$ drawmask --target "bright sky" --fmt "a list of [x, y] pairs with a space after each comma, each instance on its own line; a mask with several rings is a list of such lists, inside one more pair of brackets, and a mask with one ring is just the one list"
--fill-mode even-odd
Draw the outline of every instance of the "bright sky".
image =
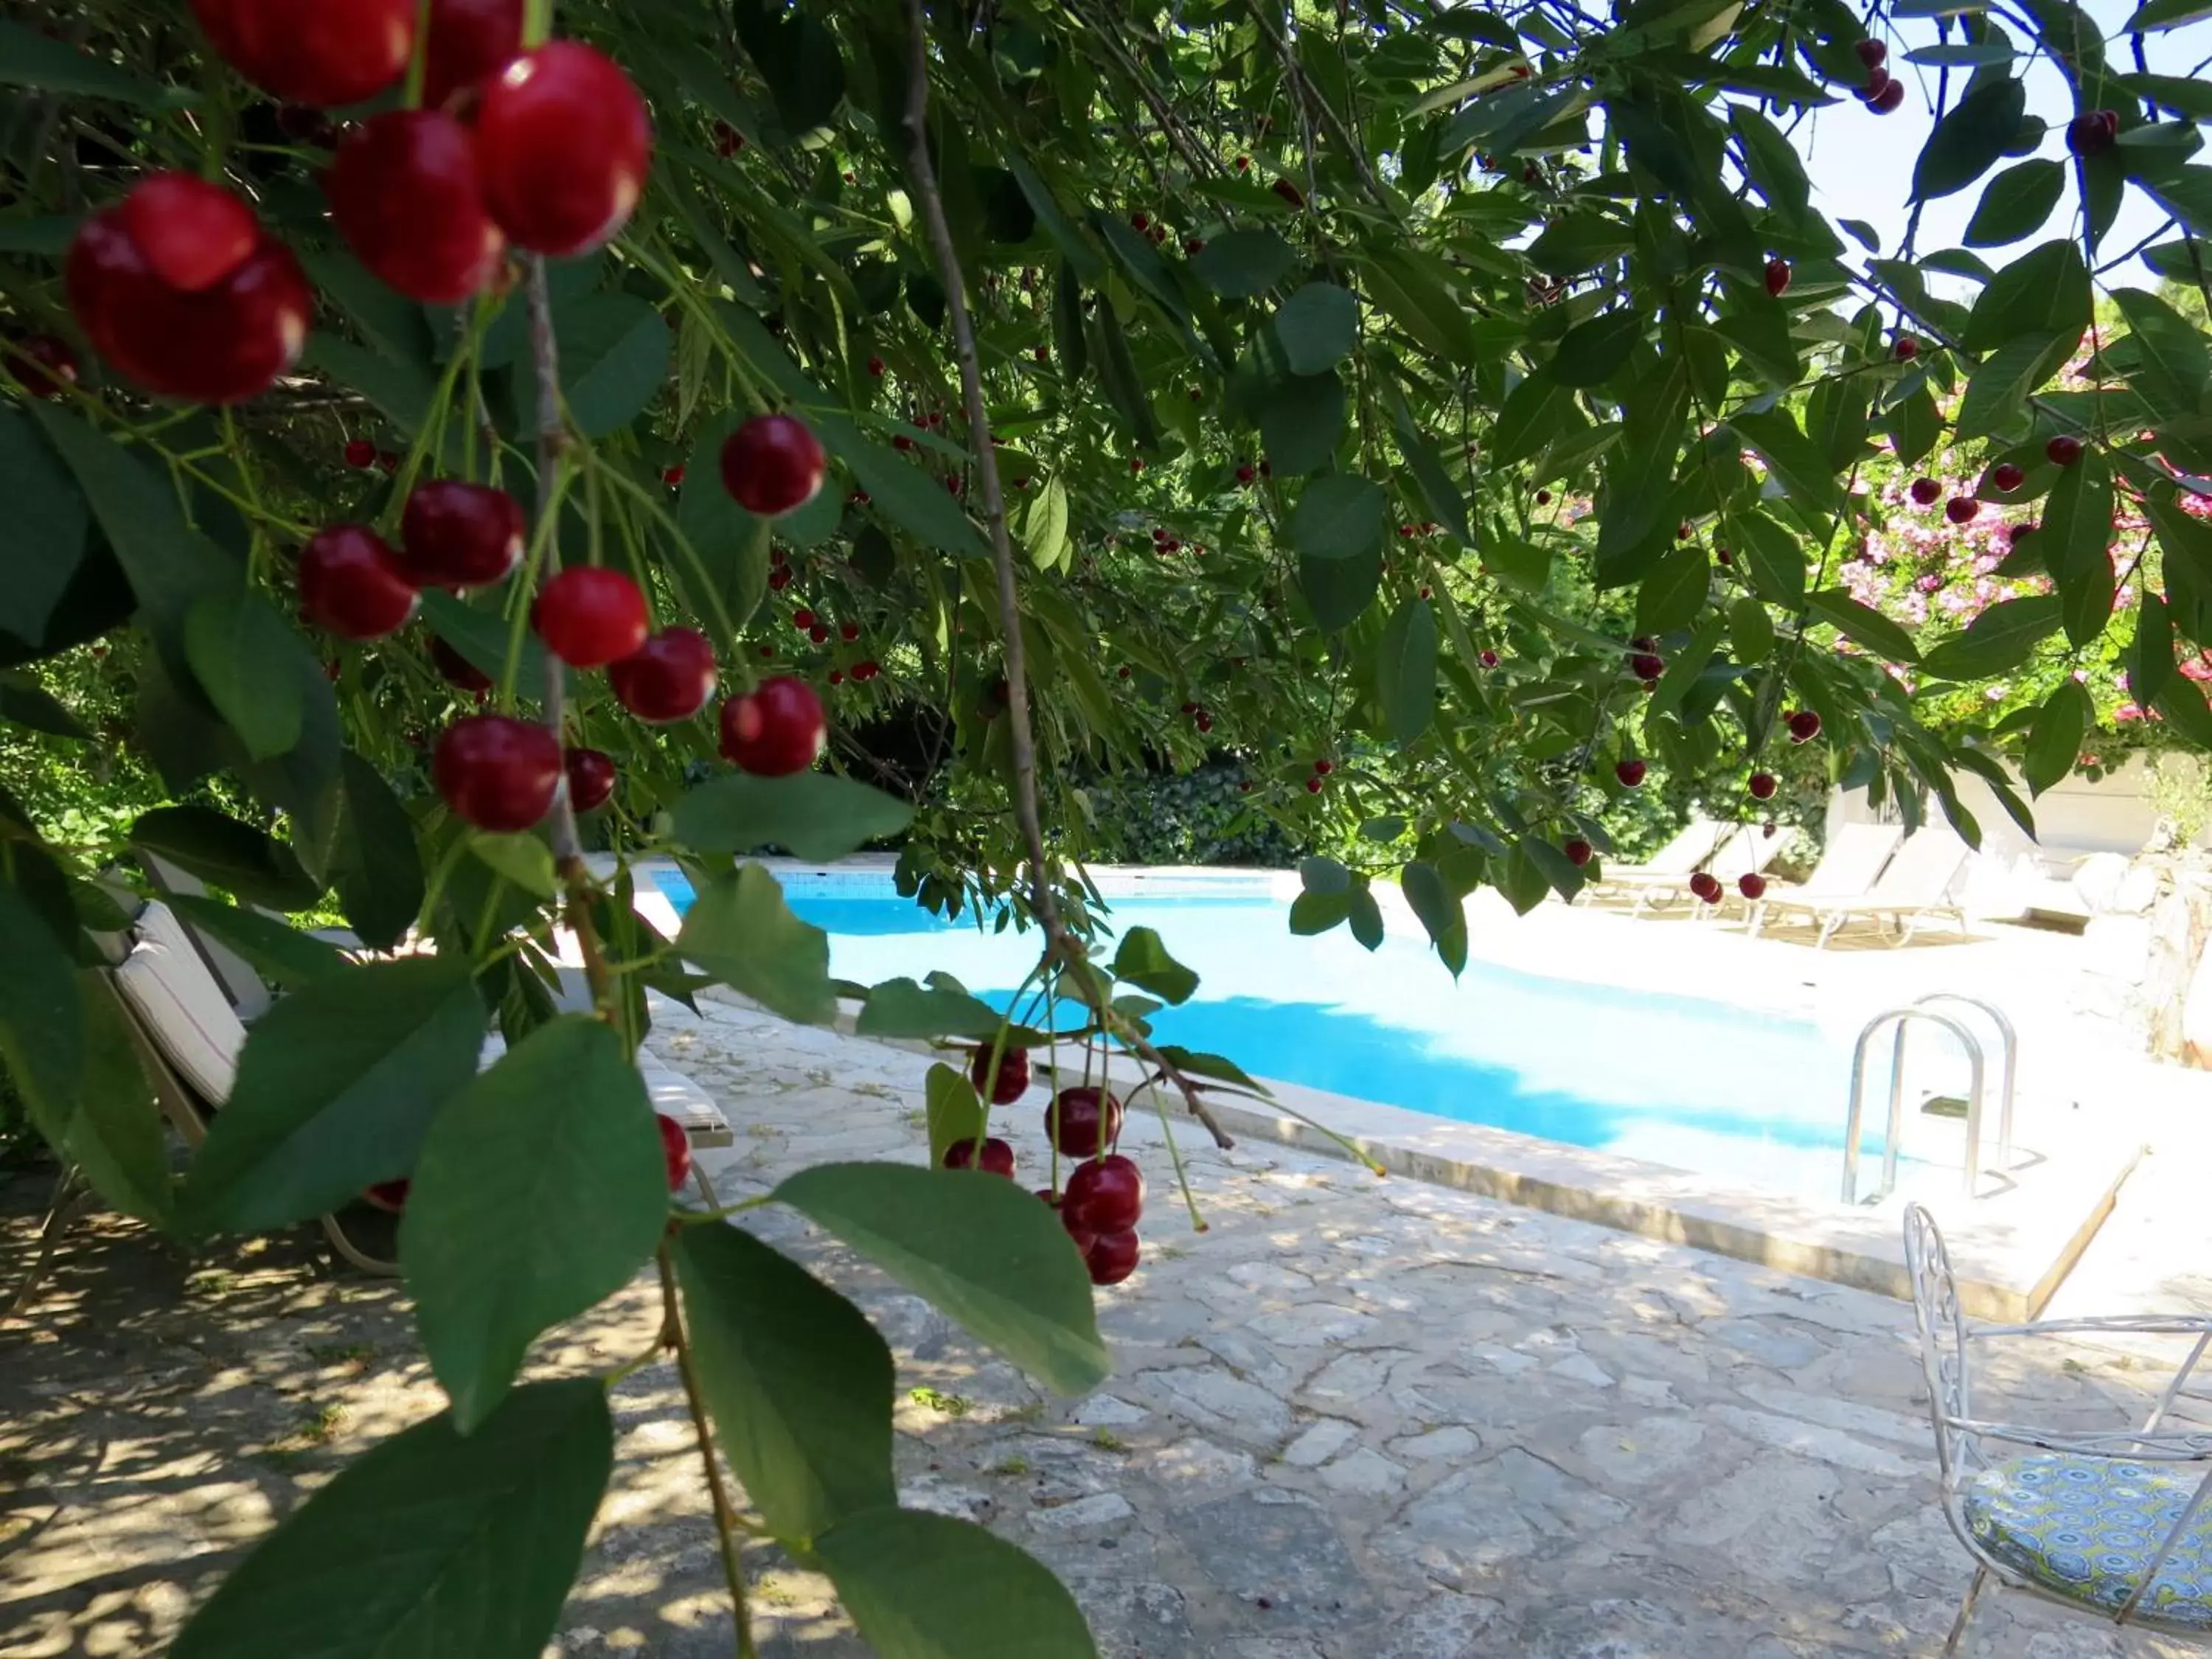
[[[1814, 112], [1797, 133], [1818, 205], [1832, 216], [1862, 219], [1879, 230], [1885, 255], [1896, 252], [1909, 216], [1909, 192], [1914, 162], [1931, 128], [1938, 70], [1905, 63], [1906, 51], [1938, 40], [1935, 19], [1907, 18], [1892, 26], [1888, 69], [1907, 85], [1906, 102], [1892, 114], [1879, 117], [1854, 99]], [[2052, 123], [2039, 155], [2064, 158], [2063, 121], [2072, 110], [2071, 92], [2057, 66], [2039, 58], [2027, 70], [2028, 110]], [[2153, 73], [2185, 76], [2212, 52], [2212, 21], [2145, 36], [2148, 66]], [[1981, 197], [1983, 180], [1929, 204], [1923, 213], [1917, 246], [1922, 254], [1956, 246]], [[2165, 216], [2137, 187], [2130, 186], [2118, 219], [2100, 246], [2102, 258], [2115, 258], [2157, 229]], [[1975, 250], [1995, 266], [2055, 236], [2069, 234], [2076, 205], [2071, 184], [2043, 230], [2008, 246]], [[2136, 9], [2136, 0], [2084, 0], [2085, 9], [2112, 37]], [[2154, 287], [2158, 279], [2138, 263], [2108, 274], [2106, 282]], [[2132, 68], [2125, 38], [2112, 38], [2111, 50], [2117, 67]], [[1953, 69], [1953, 101], [1971, 70]], [[2027, 46], [2017, 27], [2007, 27], [2018, 49]]]

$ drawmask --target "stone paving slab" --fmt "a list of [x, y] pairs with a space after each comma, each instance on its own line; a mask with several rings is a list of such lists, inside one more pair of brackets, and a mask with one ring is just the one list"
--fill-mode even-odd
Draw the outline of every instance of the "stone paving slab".
[[[1176, 1200], [1158, 1125], [1135, 1119], [1126, 1140], [1153, 1179], [1143, 1268], [1099, 1301], [1117, 1372], [1088, 1400], [1053, 1398], [793, 1214], [754, 1211], [744, 1220], [856, 1296], [884, 1329], [900, 1360], [897, 1462], [905, 1502], [983, 1522], [1036, 1552], [1070, 1583], [1110, 1659], [1775, 1659], [1936, 1653], [1968, 1570], [1939, 1516], [1909, 1309], [1875, 1296], [1268, 1146], [1221, 1152], [1176, 1126], [1206, 1232], [1193, 1233]], [[362, 1447], [439, 1407], [398, 1290], [332, 1273], [302, 1240], [258, 1243], [195, 1261], [119, 1223], [80, 1234], [33, 1319], [0, 1327], [0, 1658], [154, 1654], [230, 1559]], [[922, 1056], [706, 1001], [699, 1017], [666, 1010], [653, 1046], [713, 1093], [737, 1130], [734, 1146], [702, 1158], [725, 1201], [826, 1157], [920, 1158]], [[618, 1474], [551, 1656], [727, 1654], [732, 1637], [687, 1421], [671, 1373], [656, 1366], [617, 1389]], [[2151, 1380], [2140, 1358], [2105, 1349], [2040, 1346], [2002, 1355], [1990, 1382], [2046, 1421], [2087, 1425], [2135, 1412]], [[858, 1659], [823, 1580], [760, 1548], [747, 1555], [766, 1653], [780, 1659]], [[1978, 1616], [1974, 1651], [2042, 1659], [2182, 1653], [2004, 1597]], [[643, 1283], [539, 1346], [537, 1374], [608, 1369], [651, 1343], [656, 1310]], [[1000, 1113], [1031, 1184], [1042, 1184], [1042, 1100]]]

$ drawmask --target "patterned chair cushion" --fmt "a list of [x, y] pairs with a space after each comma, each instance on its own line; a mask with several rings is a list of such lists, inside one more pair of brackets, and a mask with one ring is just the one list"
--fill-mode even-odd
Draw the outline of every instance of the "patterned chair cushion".
[[[1995, 1560], [2045, 1590], [2092, 1608], [2117, 1613], [2208, 1474], [2202, 1465], [2166, 1466], [2066, 1454], [2040, 1454], [2016, 1458], [1978, 1474], [1962, 1492], [1964, 1514], [1970, 1529]], [[2212, 1501], [2196, 1514], [2137, 1608], [2134, 1621], [2194, 1631], [2212, 1630]]]

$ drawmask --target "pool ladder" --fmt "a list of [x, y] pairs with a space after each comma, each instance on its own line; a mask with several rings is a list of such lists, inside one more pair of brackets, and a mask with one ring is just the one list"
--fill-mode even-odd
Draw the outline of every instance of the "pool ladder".
[[1986, 1015], [1999, 1036], [2002, 1066], [1999, 1120], [1999, 1166], [2008, 1167], [2011, 1162], [2018, 1054], [2017, 1031], [2002, 1011], [1986, 1000], [1956, 994], [1936, 993], [1875, 1015], [1863, 1029], [1854, 1051], [1842, 1178], [1842, 1202], [1856, 1205], [1867, 1060], [1875, 1041], [1885, 1028], [1894, 1027], [1881, 1188], [1869, 1202], [1879, 1202], [1895, 1190], [1903, 1125], [1903, 1085], [1908, 1035], [1914, 1021], [1929, 1023], [1952, 1033], [1966, 1053], [1969, 1066], [1969, 1088], [1966, 1130], [1965, 1192], [1972, 1199], [1978, 1188], [1986, 1056], [1980, 1038], [1961, 1019], [1929, 1006], [1939, 1003], [1962, 1005]]

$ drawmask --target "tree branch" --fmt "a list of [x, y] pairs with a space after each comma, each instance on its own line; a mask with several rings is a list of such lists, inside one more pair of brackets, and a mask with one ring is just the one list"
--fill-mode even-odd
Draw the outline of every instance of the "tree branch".
[[733, 1601], [738, 1659], [756, 1659], [757, 1650], [750, 1626], [738, 1534], [741, 1527], [723, 1480], [683, 1322], [667, 1248], [665, 1242], [656, 1256], [664, 1304], [663, 1341], [674, 1352], [708, 1485], [726, 1583]]
[[[1054, 865], [1045, 848], [1038, 803], [1036, 756], [1013, 556], [1006, 520], [1002, 486], [988, 424], [975, 337], [963, 276], [927, 145], [928, 44], [923, 0], [907, 0], [910, 37], [909, 76], [905, 118], [908, 164], [922, 220], [947, 305], [962, 386], [965, 413], [995, 568], [1008, 690], [1007, 708], [1015, 775], [1014, 809], [1030, 866], [1030, 905], [1048, 939], [1047, 955], [1088, 976], [1085, 946], [1061, 922], [1053, 885]], [[1124, 1038], [1145, 1061], [1174, 1078], [1188, 1109], [1224, 1150], [1234, 1145], [1189, 1084], [1146, 1039], [1131, 1030]]]

